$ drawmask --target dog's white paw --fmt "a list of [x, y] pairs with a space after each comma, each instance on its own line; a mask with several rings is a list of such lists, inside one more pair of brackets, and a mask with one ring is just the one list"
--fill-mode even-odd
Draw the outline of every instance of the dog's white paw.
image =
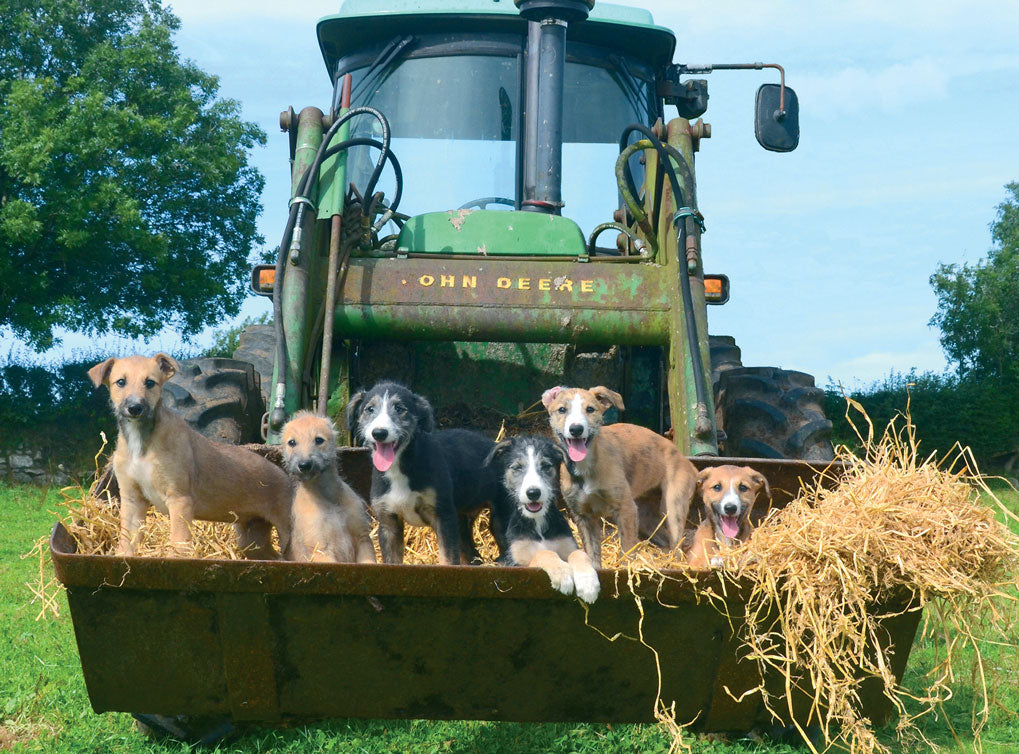
[[572, 569], [563, 562], [562, 567], [546, 570], [550, 579], [552, 587], [558, 591], [566, 595], [572, 595], [574, 592], [574, 577]]
[[723, 558], [718, 556], [710, 558], [710, 566], [714, 568], [721, 568], [724, 563]]
[[583, 569], [583, 570], [573, 570], [573, 578], [576, 594], [580, 599], [589, 604], [594, 603], [598, 596], [600, 591], [600, 581], [597, 574], [594, 570]]

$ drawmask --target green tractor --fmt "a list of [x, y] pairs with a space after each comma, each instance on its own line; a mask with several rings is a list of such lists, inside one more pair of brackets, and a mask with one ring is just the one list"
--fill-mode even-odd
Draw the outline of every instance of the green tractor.
[[[776, 507], [788, 503], [803, 482], [830, 485], [838, 478], [820, 393], [808, 375], [771, 368], [744, 368], [732, 338], [708, 338], [706, 305], [726, 302], [728, 279], [703, 273], [694, 158], [711, 129], [699, 119], [707, 105], [706, 83], [672, 61], [676, 38], [642, 10], [580, 0], [458, 0], [346, 0], [340, 12], [318, 22], [319, 42], [335, 90], [328, 114], [316, 108], [282, 113], [292, 157], [292, 202], [277, 264], [254, 269], [254, 290], [274, 297], [275, 323], [248, 331], [234, 360], [199, 360], [186, 368], [169, 391], [174, 405], [207, 434], [244, 443], [261, 420], [270, 446], [288, 417], [300, 408], [326, 412], [340, 423], [351, 392], [384, 377], [399, 379], [434, 403], [439, 424], [517, 431], [547, 428], [539, 396], [554, 384], [607, 385], [624, 395], [623, 419], [668, 433], [699, 469], [727, 462], [718, 455], [749, 457], [770, 481]], [[65, 584], [92, 708], [134, 713], [145, 724], [186, 740], [212, 740], [235, 722], [281, 723], [335, 717], [644, 722], [675, 700], [674, 715], [704, 731], [743, 731], [775, 722], [756, 691], [762, 682], [780, 698], [783, 680], [741, 656], [742, 591], [727, 591], [722, 610], [677, 573], [622, 589], [620, 572], [603, 574], [603, 597], [588, 611], [555, 593], [537, 568], [404, 566], [110, 557], [78, 554], [71, 536], [57, 524], [50, 544], [56, 575]], [[789, 151], [798, 143], [797, 100], [784, 83], [761, 86], [756, 107], [756, 136], [765, 148]], [[921, 614], [878, 604], [896, 651], [892, 671], [900, 679]], [[365, 449], [343, 448], [344, 474], [365, 495], [370, 465]], [[895, 714], [877, 683], [859, 692], [866, 716], [877, 725]], [[809, 688], [796, 688], [788, 709], [809, 725], [817, 701]], [[605, 636], [633, 634], [643, 624], [642, 641], [606, 641]]]
[[[458, 0], [345, 0], [338, 14], [321, 19], [316, 31], [334, 92], [328, 113], [313, 107], [281, 113], [281, 126], [289, 136], [293, 198], [277, 264], [254, 269], [253, 290], [274, 299], [274, 324], [247, 332], [236, 357], [256, 363], [265, 393], [264, 439], [276, 444], [285, 419], [303, 407], [330, 414], [340, 422], [351, 392], [382, 378], [395, 378], [433, 401], [440, 425], [515, 430], [545, 425], [535, 404], [544, 389], [557, 384], [610, 386], [625, 398], [624, 420], [667, 432], [686, 454], [829, 460], [831, 425], [823, 415], [823, 395], [809, 375], [773, 368], [743, 368], [733, 338], [709, 336], [706, 305], [728, 301], [728, 277], [704, 273], [701, 238], [706, 224], [697, 200], [695, 154], [712, 130], [699, 117], [707, 108], [707, 81], [685, 76], [718, 69], [780, 67], [761, 63], [691, 67], [672, 63], [677, 38], [641, 9], [577, 0]], [[790, 151], [798, 142], [797, 99], [783, 82], [760, 86], [756, 106], [756, 137], [767, 150]]]

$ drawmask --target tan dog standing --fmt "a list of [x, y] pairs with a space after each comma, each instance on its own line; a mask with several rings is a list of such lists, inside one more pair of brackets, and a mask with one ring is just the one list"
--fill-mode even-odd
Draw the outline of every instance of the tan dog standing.
[[701, 494], [704, 518], [696, 530], [686, 551], [687, 560], [692, 568], [705, 569], [723, 565], [721, 552], [749, 539], [751, 532], [750, 515], [759, 492], [763, 489], [770, 500], [771, 494], [769, 484], [764, 476], [752, 468], [729, 465], [705, 468], [697, 475], [697, 487]]
[[339, 475], [337, 469], [337, 432], [331, 420], [306, 411], [297, 413], [282, 429], [284, 466], [298, 481], [294, 494], [293, 511], [292, 559], [299, 561], [377, 563], [376, 555], [369, 535], [370, 521], [365, 502]]
[[191, 522], [196, 519], [234, 523], [240, 548], [252, 558], [275, 559], [270, 526], [275, 526], [285, 554], [290, 538], [290, 480], [280, 468], [253, 452], [237, 446], [216, 443], [195, 431], [178, 415], [161, 403], [163, 385], [179, 368], [175, 360], [163, 353], [150, 357], [109, 358], [88, 371], [94, 386], [107, 385], [119, 432], [112, 462], [120, 491], [120, 534], [117, 554], [131, 556], [135, 551], [141, 526], [150, 505], [169, 516], [171, 544], [179, 554], [190, 554]]
[[597, 566], [601, 565], [601, 519], [616, 520], [624, 553], [638, 543], [640, 516], [638, 506], [650, 508], [652, 517], [659, 521], [665, 516], [670, 547], [679, 545], [694, 491], [696, 469], [669, 440], [646, 428], [637, 425], [620, 423], [603, 426], [604, 412], [611, 407], [624, 408], [621, 396], [607, 387], [597, 386], [590, 389], [555, 387], [544, 392], [542, 401], [548, 412], [554, 437], [565, 449], [569, 460], [561, 469], [562, 494], [582, 536], [584, 549]]

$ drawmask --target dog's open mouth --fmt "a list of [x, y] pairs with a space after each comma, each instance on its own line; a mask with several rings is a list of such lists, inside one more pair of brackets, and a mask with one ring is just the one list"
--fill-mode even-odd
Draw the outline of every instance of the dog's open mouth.
[[575, 462], [580, 462], [587, 456], [587, 440], [583, 438], [564, 438], [566, 443], [568, 455]]
[[723, 535], [727, 538], [732, 539], [736, 538], [739, 532], [739, 521], [738, 516], [730, 516], [722, 515], [719, 518]]
[[394, 464], [396, 450], [399, 444], [398, 442], [375, 442], [372, 459], [376, 469], [381, 472], [385, 472]]
[[539, 500], [525, 503], [525, 507], [529, 512], [536, 513], [540, 512], [543, 506], [543, 502]]

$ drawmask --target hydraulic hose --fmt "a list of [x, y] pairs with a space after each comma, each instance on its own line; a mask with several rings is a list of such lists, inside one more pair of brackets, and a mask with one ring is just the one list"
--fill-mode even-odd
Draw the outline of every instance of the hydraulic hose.
[[[697, 324], [693, 306], [689, 266], [683, 253], [687, 231], [686, 221], [696, 212], [696, 191], [691, 170], [683, 155], [673, 147], [663, 142], [646, 126], [634, 123], [624, 129], [620, 142], [620, 157], [617, 161], [617, 177], [620, 191], [634, 218], [645, 230], [657, 231], [659, 220], [657, 215], [660, 210], [661, 196], [655, 197], [655, 214], [653, 226], [647, 222], [647, 217], [636, 198], [637, 192], [627, 161], [635, 151], [654, 148], [658, 155], [658, 164], [668, 177], [678, 204], [688, 212], [677, 211], [674, 218], [677, 228], [677, 264], [680, 269], [680, 287], [683, 304], [688, 348], [693, 366], [697, 411], [694, 428], [694, 435], [701, 438], [711, 433], [711, 423], [707, 408], [708, 402], [703, 360], [697, 339]], [[676, 174], [673, 158], [684, 173], [685, 182], [689, 189], [689, 198], [684, 192]], [[632, 145], [627, 144], [629, 135], [636, 131], [644, 135], [649, 143], [638, 142]]]
[[[282, 292], [286, 269], [285, 262], [295, 231], [299, 236], [306, 204], [311, 206], [310, 189], [315, 184], [321, 165], [329, 151], [329, 143], [342, 125], [358, 115], [371, 115], [380, 123], [382, 134], [379, 158], [368, 182], [367, 190], [373, 193], [385, 163], [390, 157], [390, 126], [384, 115], [374, 108], [362, 106], [350, 110], [332, 123], [324, 135], [312, 163], [303, 175], [291, 204], [276, 263], [273, 293], [273, 308], [276, 342], [277, 381], [275, 386], [274, 403], [269, 416], [269, 429], [278, 432], [286, 421], [285, 400], [285, 375], [287, 367], [287, 351], [282, 312]], [[361, 139], [351, 139], [335, 147], [348, 148]], [[402, 172], [397, 184], [398, 193], [402, 193]]]

